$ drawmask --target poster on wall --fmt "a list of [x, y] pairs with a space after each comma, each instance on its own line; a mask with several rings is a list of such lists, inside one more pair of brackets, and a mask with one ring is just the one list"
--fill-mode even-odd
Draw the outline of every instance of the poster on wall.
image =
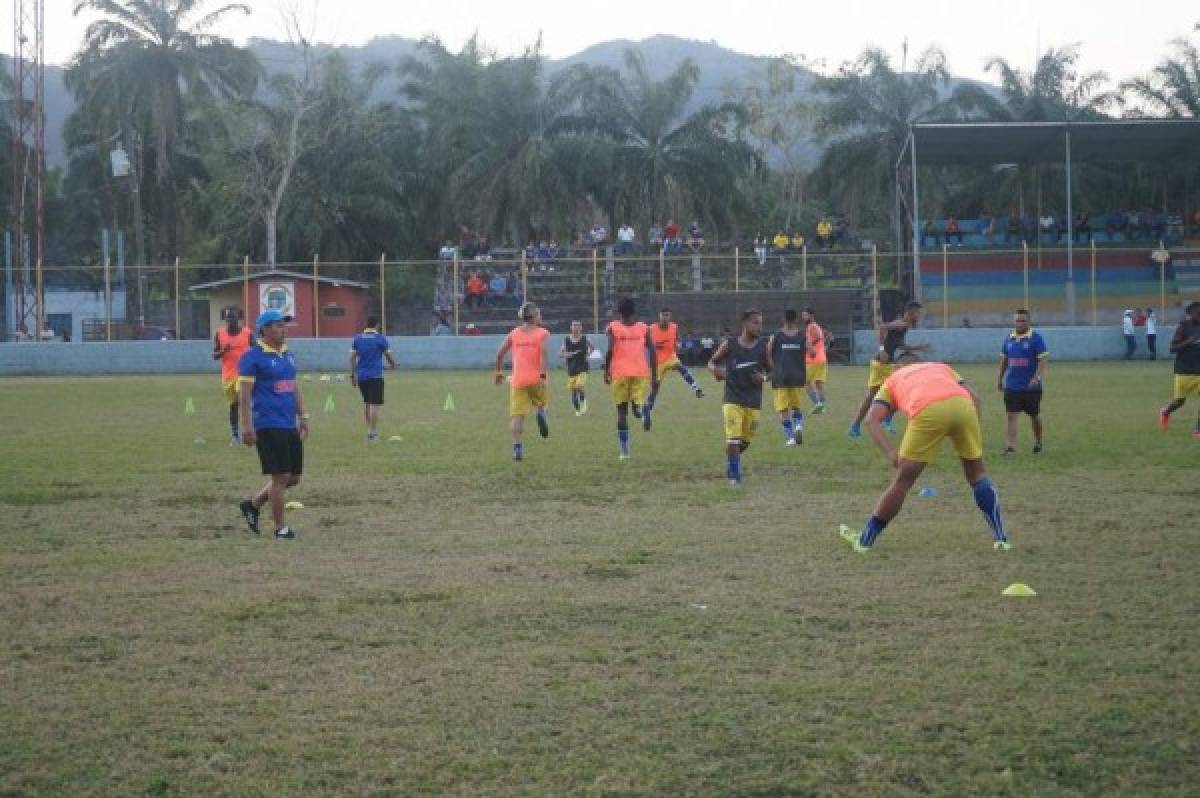
[[294, 281], [265, 281], [259, 283], [259, 313], [269, 310], [275, 310], [285, 315], [296, 316], [295, 301], [295, 292]]

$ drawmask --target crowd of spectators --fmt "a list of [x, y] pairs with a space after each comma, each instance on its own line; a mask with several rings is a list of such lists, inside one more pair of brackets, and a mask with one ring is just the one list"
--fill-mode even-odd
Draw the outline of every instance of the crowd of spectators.
[[[1070, 237], [1074, 243], [1088, 243], [1094, 240], [1157, 242], [1184, 235], [1184, 217], [1150, 209], [1111, 212], [1100, 214], [1083, 211], [1076, 213], [1072, 221], [1064, 214], [1022, 214], [1015, 208], [1002, 220], [985, 211], [976, 220], [962, 221], [952, 214], [940, 219], [927, 219], [921, 224], [921, 246], [964, 246], [972, 242], [984, 245], [1003, 244], [1060, 244]], [[1200, 210], [1193, 217], [1194, 227], [1200, 232]]]

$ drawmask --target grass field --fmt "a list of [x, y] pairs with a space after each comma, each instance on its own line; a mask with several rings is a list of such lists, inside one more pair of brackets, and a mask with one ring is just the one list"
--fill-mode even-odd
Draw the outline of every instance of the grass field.
[[[633, 432], [634, 461], [617, 463], [612, 408], [594, 379], [590, 414], [575, 418], [556, 374], [549, 441], [530, 438], [524, 464], [509, 461], [504, 392], [482, 372], [389, 374], [383, 433], [404, 442], [364, 443], [356, 392], [347, 384], [302, 381], [314, 419], [293, 544], [248, 535], [235, 503], [261, 482], [253, 452], [228, 446], [217, 377], [6, 379], [0, 385], [0, 795], [924, 795], [1196, 795], [1200, 792], [1199, 443], [1189, 438], [1196, 402], [1179, 411], [1169, 435], [1158, 432], [1154, 412], [1169, 394], [1169, 363], [1051, 364], [1046, 402], [1047, 452], [1033, 458], [1024, 422], [1019, 457], [1001, 460], [1002, 409], [991, 366], [965, 368], [986, 396], [986, 449], [1016, 549], [997, 553], [948, 448], [919, 484], [937, 487], [936, 498], [913, 497], [870, 556], [854, 555], [835, 533], [840, 521], [859, 528], [889, 474], [869, 443], [844, 437], [866, 370], [832, 369], [829, 414], [811, 421], [804, 446], [788, 450], [768, 416], [748, 457], [741, 490], [724, 485], [719, 398], [693, 399], [679, 380], [666, 384], [652, 433]], [[1002, 598], [1000, 590], [1016, 580], [1033, 586], [1037, 598]], [[449, 391], [458, 410], [442, 411]], [[330, 394], [337, 412], [320, 412]]]

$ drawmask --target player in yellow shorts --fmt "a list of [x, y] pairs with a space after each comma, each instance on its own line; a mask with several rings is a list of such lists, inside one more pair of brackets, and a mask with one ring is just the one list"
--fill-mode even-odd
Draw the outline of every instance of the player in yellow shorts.
[[512, 437], [513, 459], [518, 462], [524, 459], [523, 430], [525, 416], [534, 411], [541, 438], [549, 435], [546, 405], [548, 398], [547, 383], [549, 331], [540, 326], [540, 311], [533, 302], [525, 302], [517, 312], [522, 324], [507, 335], [496, 353], [494, 379], [497, 386], [504, 381], [503, 367], [505, 356], [512, 352], [512, 371], [509, 398], [510, 429]]
[[570, 333], [564, 340], [558, 355], [565, 359], [568, 376], [567, 385], [576, 416], [582, 416], [587, 411], [586, 396], [587, 377], [590, 367], [590, 357], [595, 349], [583, 333], [582, 321], [572, 320], [570, 327]]
[[225, 310], [224, 315], [227, 326], [215, 333], [213, 359], [221, 361], [221, 375], [223, 396], [229, 409], [229, 422], [231, 430], [231, 446], [236, 446], [240, 443], [239, 420], [239, 388], [238, 365], [241, 357], [254, 343], [254, 338], [249, 329], [241, 326], [239, 308], [231, 307]]
[[[1193, 301], [1185, 309], [1185, 317], [1177, 327], [1170, 343], [1170, 352], [1175, 354], [1173, 394], [1173, 401], [1159, 410], [1159, 417], [1160, 428], [1165, 432], [1168, 427], [1170, 415], [1181, 407], [1189, 396], [1200, 397], [1200, 301]], [[1191, 433], [1194, 439], [1200, 440], [1200, 414]]]
[[619, 457], [622, 461], [630, 459], [628, 415], [631, 409], [635, 417], [641, 417], [641, 407], [646, 400], [648, 383], [654, 391], [658, 388], [656, 355], [654, 343], [646, 324], [635, 320], [636, 307], [633, 299], [625, 297], [618, 304], [620, 319], [612, 321], [606, 330], [607, 344], [604, 365], [604, 379], [612, 388], [613, 401], [617, 411], [617, 434], [619, 446]]
[[[898, 352], [914, 352], [923, 351], [929, 348], [928, 344], [909, 344], [905, 342], [906, 333], [918, 325], [922, 312], [922, 305], [918, 302], [913, 301], [906, 304], [902, 317], [880, 325], [878, 329], [879, 345], [876, 355], [871, 359], [867, 385], [867, 392], [857, 414], [848, 431], [849, 438], [861, 438], [861, 424], [872, 404], [876, 393], [885, 380], [894, 372]], [[884, 424], [888, 432], [895, 432], [889, 416]]]
[[827, 380], [827, 347], [833, 343], [833, 336], [818, 324], [812, 307], [807, 307], [802, 310], [801, 319], [808, 345], [808, 350], [805, 359], [807, 390], [810, 399], [813, 403], [812, 414], [819, 415], [825, 411], [825, 384]]
[[791, 308], [785, 310], [783, 327], [771, 335], [767, 344], [768, 364], [772, 379], [774, 409], [779, 414], [787, 446], [795, 446], [803, 442], [804, 417], [801, 409], [807, 380], [806, 361], [811, 349], [806, 336], [799, 326], [797, 312]]
[[[671, 311], [666, 307], [659, 310], [658, 322], [649, 328], [656, 354], [656, 375], [659, 385], [672, 372], [678, 372], [697, 398], [703, 398], [704, 394], [689, 370], [678, 359], [678, 326], [672, 319]], [[651, 413], [655, 406], [659, 389], [652, 390], [646, 399], [643, 411], [643, 427], [648, 431], [651, 427]]]
[[[993, 547], [999, 551], [1012, 548], [1005, 531], [997, 493], [986, 473], [983, 459], [982, 437], [979, 420], [979, 397], [952, 368], [940, 362], [916, 363], [916, 355], [902, 353], [898, 369], [886, 379], [875, 396], [867, 422], [869, 435], [896, 470], [892, 481], [878, 501], [873, 512], [860, 534], [842, 524], [840, 535], [858, 552], [868, 551], [888, 523], [899, 513], [908, 494], [928, 463], [935, 459], [943, 439], [949, 438], [953, 443], [978, 507], [985, 517], [993, 534]], [[883, 427], [884, 418], [896, 411], [904, 413], [910, 420], [898, 451]]]
[[727, 477], [731, 485], [738, 486], [742, 484], [741, 456], [749, 446], [757, 428], [762, 399], [762, 387], [770, 366], [766, 340], [761, 336], [762, 316], [758, 310], [747, 310], [742, 315], [741, 334], [736, 337], [731, 336], [724, 339], [709, 361], [708, 367], [715, 379], [725, 381], [724, 400], [722, 409], [726, 441]]

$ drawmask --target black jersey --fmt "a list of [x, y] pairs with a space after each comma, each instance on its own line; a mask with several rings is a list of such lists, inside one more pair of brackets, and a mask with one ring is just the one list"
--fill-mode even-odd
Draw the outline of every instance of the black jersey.
[[588, 352], [588, 340], [585, 334], [576, 342], [567, 335], [563, 345], [567, 355], [566, 361], [568, 376], [572, 377], [589, 371]]
[[790, 387], [803, 387], [806, 383], [806, 369], [805, 362], [807, 342], [805, 333], [801, 331], [794, 335], [789, 335], [781, 331], [777, 331], [770, 340], [772, 367], [772, 385], [777, 388]]
[[[1190, 376], [1200, 375], [1200, 340], [1177, 351], [1174, 366], [1174, 374]], [[1200, 325], [1185, 319], [1179, 326], [1175, 335], [1177, 340], [1188, 340], [1197, 338], [1200, 334]]]
[[726, 371], [724, 402], [754, 409], [761, 409], [762, 397], [762, 385], [753, 379], [754, 373], [765, 373], [767, 369], [767, 340], [761, 336], [749, 347], [742, 347], [738, 337], [729, 337], [727, 353], [724, 363]]
[[897, 349], [905, 343], [905, 337], [908, 330], [907, 326], [900, 329], [889, 329], [886, 333], [883, 346], [888, 358], [887, 362], [894, 363]]

